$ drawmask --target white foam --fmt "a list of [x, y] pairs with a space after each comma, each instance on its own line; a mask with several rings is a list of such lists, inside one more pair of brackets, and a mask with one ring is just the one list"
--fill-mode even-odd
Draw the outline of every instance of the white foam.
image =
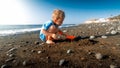
[[0, 31], [0, 36], [4, 36], [17, 34], [28, 32], [37, 31], [41, 30], [41, 28], [34, 28], [30, 29], [24, 29], [12, 30], [4, 30]]
[[[0, 30], [0, 36], [5, 36], [17, 34], [25, 33], [26, 32], [39, 31], [42, 29], [40, 28], [28, 28], [24, 29], [16, 29], [4, 30]], [[61, 27], [59, 28], [65, 27], [76, 26], [73, 24], [68, 25], [70, 24], [66, 25], [59, 26]]]

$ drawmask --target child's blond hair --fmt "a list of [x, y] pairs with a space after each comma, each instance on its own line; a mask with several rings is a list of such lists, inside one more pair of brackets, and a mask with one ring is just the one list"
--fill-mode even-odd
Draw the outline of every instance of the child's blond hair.
[[60, 18], [64, 19], [65, 15], [64, 11], [63, 11], [59, 9], [55, 9], [52, 14], [52, 19], [56, 19], [55, 20], [59, 18]]

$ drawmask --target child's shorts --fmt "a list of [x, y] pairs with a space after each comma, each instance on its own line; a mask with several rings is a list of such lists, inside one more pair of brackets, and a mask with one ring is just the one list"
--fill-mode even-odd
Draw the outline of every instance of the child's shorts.
[[40, 34], [40, 36], [39, 36], [41, 40], [45, 42], [46, 40], [46, 36], [44, 34]]

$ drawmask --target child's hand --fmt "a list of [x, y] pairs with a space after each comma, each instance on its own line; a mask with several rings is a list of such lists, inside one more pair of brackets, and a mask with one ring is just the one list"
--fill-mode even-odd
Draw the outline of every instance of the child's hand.
[[52, 38], [57, 39], [57, 35], [56, 34], [52, 34]]

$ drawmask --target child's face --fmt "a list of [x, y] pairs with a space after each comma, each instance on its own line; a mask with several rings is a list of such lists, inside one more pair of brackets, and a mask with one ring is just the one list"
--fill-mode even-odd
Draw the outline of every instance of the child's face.
[[62, 25], [64, 18], [57, 18], [59, 19], [55, 20], [55, 24], [59, 25], [58, 26]]

